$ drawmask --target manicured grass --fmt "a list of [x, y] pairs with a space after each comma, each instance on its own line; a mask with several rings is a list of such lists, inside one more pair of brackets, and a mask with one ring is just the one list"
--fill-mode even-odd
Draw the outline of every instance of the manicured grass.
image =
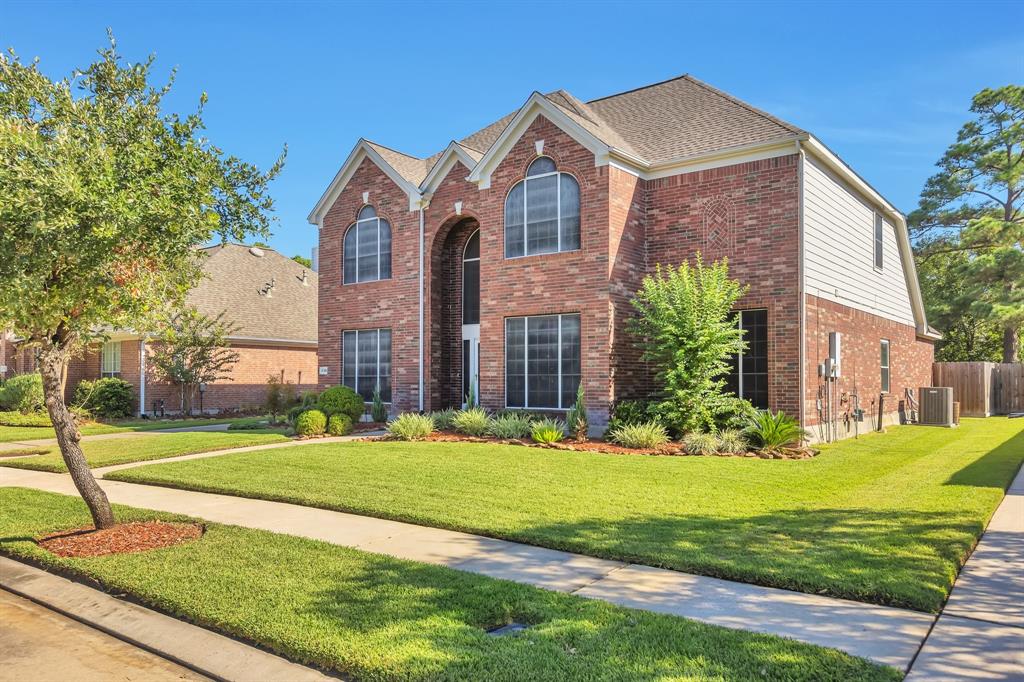
[[[81, 442], [88, 464], [93, 468], [217, 450], [288, 441], [286, 437], [277, 433], [268, 433], [256, 431], [238, 431], [234, 432], [189, 432], [166, 434], [141, 435], [137, 437], [89, 440]], [[46, 454], [14, 459], [0, 459], [0, 465], [19, 468], [63, 473], [67, 471], [58, 448], [53, 446], [45, 449]]]
[[[194, 426], [201, 426], [249, 421], [253, 418], [244, 418], [198, 419], [184, 420], [158, 420], [152, 419], [146, 420], [138, 419], [122, 421], [114, 423], [90, 423], [81, 427], [80, 431], [83, 436], [105, 434], [132, 431], [146, 431], [161, 430]], [[52, 427], [22, 427], [0, 426], [0, 443], [55, 438], [55, 434]]]
[[748, 582], [935, 612], [940, 608], [964, 559], [985, 526], [1024, 457], [1024, 419], [965, 420], [959, 429], [907, 426], [824, 447], [820, 457], [800, 461], [707, 457], [652, 457], [560, 451], [492, 444], [365, 442], [321, 445], [138, 468], [113, 474], [113, 478], [298, 503], [466, 531], [578, 552]]
[[[0, 552], [96, 579], [108, 589], [199, 624], [255, 642], [297, 661], [315, 664], [361, 680], [725, 680], [748, 679], [809, 680], [898, 680], [901, 673], [837, 652], [771, 636], [724, 629], [670, 616], [647, 613], [504, 581], [262, 531], [210, 524], [203, 538], [187, 545], [142, 553], [86, 559], [60, 559], [37, 547], [30, 538], [89, 523], [84, 505], [75, 498], [29, 490], [0, 488]], [[514, 621], [529, 623], [530, 629], [512, 636], [490, 637], [484, 630]], [[118, 506], [116, 513], [122, 521], [168, 516]]]

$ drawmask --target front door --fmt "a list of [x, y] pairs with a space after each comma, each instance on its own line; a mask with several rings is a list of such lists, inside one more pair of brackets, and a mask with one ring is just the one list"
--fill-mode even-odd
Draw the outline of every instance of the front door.
[[466, 408], [471, 392], [474, 404], [479, 404], [480, 398], [480, 255], [479, 229], [467, 241], [463, 256], [462, 271], [463, 276], [462, 297], [462, 405]]

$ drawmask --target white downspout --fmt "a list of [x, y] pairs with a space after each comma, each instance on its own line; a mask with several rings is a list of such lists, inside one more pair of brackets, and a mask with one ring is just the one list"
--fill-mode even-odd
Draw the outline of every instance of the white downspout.
[[805, 265], [805, 209], [804, 204], [805, 182], [805, 153], [798, 138], [795, 145], [798, 155], [798, 269], [799, 353], [798, 385], [799, 397], [799, 423], [802, 428], [806, 428], [806, 373], [807, 369], [806, 346], [806, 294], [804, 289]]
[[421, 413], [424, 408], [424, 243], [425, 239], [424, 232], [424, 209], [421, 203], [419, 211], [419, 276], [418, 299], [419, 310], [418, 327], [418, 409]]
[[144, 336], [139, 339], [139, 347], [140, 359], [139, 363], [140, 371], [139, 396], [139, 416], [143, 418], [146, 414], [145, 406], [146, 402], [146, 342]]

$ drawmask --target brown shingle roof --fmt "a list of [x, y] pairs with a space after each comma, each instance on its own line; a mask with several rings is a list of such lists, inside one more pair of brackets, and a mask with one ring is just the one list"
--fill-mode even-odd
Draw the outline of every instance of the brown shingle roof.
[[[225, 244], [201, 250], [207, 255], [203, 264], [204, 278], [188, 295], [187, 301], [205, 315], [212, 317], [224, 312], [224, 320], [239, 327], [233, 335], [240, 337], [309, 342], [317, 342], [317, 274], [271, 249], [258, 249], [262, 256], [255, 255], [249, 247], [236, 244]], [[271, 282], [275, 283], [269, 297], [260, 292]], [[302, 285], [302, 272], [306, 273], [308, 285]]]
[[405, 179], [418, 186], [425, 177], [431, 165], [427, 165], [427, 159], [420, 159], [366, 140], [368, 146], [372, 148]]

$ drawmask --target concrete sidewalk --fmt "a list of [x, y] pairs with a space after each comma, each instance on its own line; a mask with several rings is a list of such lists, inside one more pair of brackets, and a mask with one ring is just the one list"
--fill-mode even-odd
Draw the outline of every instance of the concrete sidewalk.
[[945, 607], [915, 662], [907, 679], [913, 682], [929, 680], [1024, 680], [1024, 468], [1017, 475], [975, 550], [961, 571]]
[[[681, 616], [721, 626], [768, 633], [840, 650], [906, 671], [935, 620], [932, 615], [922, 613], [764, 587], [607, 560], [440, 529], [282, 503], [104, 480], [100, 482], [112, 502], [198, 517], [211, 521], [306, 537], [345, 546], [509, 580], [637, 608]], [[0, 468], [0, 486], [20, 486], [67, 494], [77, 494], [68, 475]]]

